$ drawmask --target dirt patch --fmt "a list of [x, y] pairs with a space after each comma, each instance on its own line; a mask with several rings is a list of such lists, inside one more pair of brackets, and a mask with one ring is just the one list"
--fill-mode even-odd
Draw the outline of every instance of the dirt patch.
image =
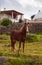
[[4, 38], [0, 38], [0, 40], [7, 40]]

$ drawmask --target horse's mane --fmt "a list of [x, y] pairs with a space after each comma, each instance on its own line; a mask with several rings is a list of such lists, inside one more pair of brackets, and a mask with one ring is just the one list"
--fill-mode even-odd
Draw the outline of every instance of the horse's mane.
[[27, 24], [24, 23], [20, 29], [21, 32], [23, 32], [23, 30], [24, 30], [26, 26], [25, 25]]
[[21, 31], [23, 29], [24, 25], [24, 23], [20, 29]]

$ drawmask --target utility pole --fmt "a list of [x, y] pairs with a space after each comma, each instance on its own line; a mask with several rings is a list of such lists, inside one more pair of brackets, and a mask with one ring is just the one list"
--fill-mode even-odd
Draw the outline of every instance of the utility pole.
[[1, 2], [0, 4], [0, 20], [1, 18]]

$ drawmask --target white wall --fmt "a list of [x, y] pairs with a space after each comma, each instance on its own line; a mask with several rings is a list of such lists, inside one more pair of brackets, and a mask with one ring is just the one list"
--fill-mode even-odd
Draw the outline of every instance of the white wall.
[[2, 18], [7, 18], [11, 19], [11, 16], [6, 14], [1, 14], [0, 16], [0, 20], [4, 19]]
[[[12, 22], [16, 21], [14, 22], [18, 22], [21, 16], [22, 15], [17, 15], [17, 19], [11, 18], [13, 17], [7, 14], [0, 14], [0, 20], [2, 20], [4, 18], [9, 18]], [[22, 18], [23, 18], [23, 17], [22, 16]]]

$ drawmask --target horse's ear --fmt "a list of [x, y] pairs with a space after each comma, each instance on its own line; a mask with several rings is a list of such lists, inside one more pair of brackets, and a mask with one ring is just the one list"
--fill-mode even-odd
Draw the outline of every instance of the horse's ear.
[[26, 22], [25, 23], [26, 25]]
[[28, 23], [29, 25], [29, 22]]

